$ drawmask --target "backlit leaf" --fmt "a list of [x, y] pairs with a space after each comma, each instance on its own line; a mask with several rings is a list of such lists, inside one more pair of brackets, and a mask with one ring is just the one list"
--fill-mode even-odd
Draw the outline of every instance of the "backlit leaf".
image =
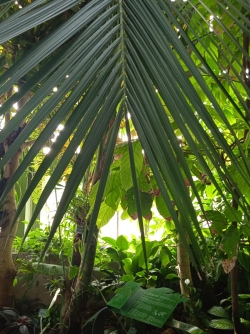
[[106, 225], [114, 215], [116, 211], [109, 206], [108, 207], [104, 201], [101, 205], [98, 216], [96, 223], [97, 227], [100, 228]]

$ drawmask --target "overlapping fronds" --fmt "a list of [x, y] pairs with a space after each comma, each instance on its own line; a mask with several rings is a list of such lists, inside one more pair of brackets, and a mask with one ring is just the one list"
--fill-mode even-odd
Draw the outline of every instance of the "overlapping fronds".
[[[78, 146], [84, 141], [80, 153], [77, 157], [53, 222], [51, 237], [57, 228], [109, 125], [114, 116], [120, 117], [121, 107], [124, 115], [129, 113], [157, 182], [179, 233], [183, 235], [173, 202], [186, 223], [192, 246], [200, 260], [203, 255], [198, 246], [197, 239], [189, 222], [193, 223], [202, 240], [202, 234], [185, 180], [189, 182], [193, 193], [202, 206], [185, 154], [176, 135], [180, 133], [188, 148], [196, 158], [205, 174], [209, 177], [226, 203], [225, 190], [235, 197], [244, 213], [248, 216], [248, 204], [223, 158], [225, 155], [248, 185], [250, 168], [241, 139], [249, 126], [249, 111], [246, 101], [250, 92], [248, 81], [249, 68], [245, 65], [250, 63], [248, 51], [244, 46], [244, 38], [250, 38], [249, 3], [245, 1], [217, 1], [123, 0], [92, 0], [82, 7], [68, 20], [30, 49], [0, 76], [0, 96], [21, 80], [25, 83], [0, 108], [1, 115], [6, 112], [28, 92], [34, 92], [31, 98], [0, 132], [0, 142], [33, 112], [33, 117], [0, 162], [1, 169], [11, 156], [32, 134], [48, 115], [54, 114], [23, 160], [5, 192], [15, 183], [48, 140], [61, 122], [65, 122], [64, 128], [37, 171], [18, 208], [17, 217], [31, 194], [70, 136], [74, 136], [57, 165], [39, 200], [28, 230], [75, 153]], [[47, 2], [36, 0], [0, 24], [0, 44], [62, 13], [80, 2], [54, 0]], [[229, 120], [222, 101], [226, 102], [227, 108], [234, 111], [235, 123]], [[102, 196], [101, 191], [97, 199], [96, 210], [100, 207]], [[214, 176], [210, 169], [216, 170], [218, 177]], [[227, 129], [228, 135], [222, 132], [221, 128]], [[44, 101], [43, 105], [37, 111], [37, 106]], [[116, 122], [114, 129], [115, 135], [118, 130]], [[58, 90], [52, 93], [55, 86]]]

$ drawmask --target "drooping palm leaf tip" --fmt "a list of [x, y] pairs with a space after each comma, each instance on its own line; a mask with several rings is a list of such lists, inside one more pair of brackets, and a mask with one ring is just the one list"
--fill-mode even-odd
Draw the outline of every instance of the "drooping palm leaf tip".
[[[33, 191], [51, 164], [56, 166], [41, 196], [27, 230], [27, 234], [46, 200], [74, 155], [77, 148], [81, 144], [81, 151], [76, 160], [54, 219], [47, 247], [54, 234], [106, 131], [110, 121], [123, 102], [124, 113], [129, 113], [158, 185], [178, 231], [184, 237], [176, 212], [177, 209], [186, 224], [191, 243], [199, 261], [203, 259], [193, 227], [204, 242], [200, 226], [193, 207], [192, 198], [196, 198], [202, 207], [187, 157], [187, 151], [191, 153], [198, 164], [219, 192], [226, 206], [230, 207], [225, 196], [225, 191], [235, 196], [234, 188], [239, 195], [239, 208], [248, 216], [248, 202], [241, 192], [225, 159], [249, 185], [249, 162], [241, 143], [241, 132], [248, 127], [246, 99], [249, 94], [249, 89], [243, 79], [242, 54], [249, 60], [249, 56], [242, 46], [242, 33], [249, 35], [249, 21], [246, 15], [250, 10], [248, 1], [226, 0], [218, 3], [214, 0], [210, 1], [93, 0], [82, 6], [76, 1], [51, 1], [47, 3], [37, 0], [25, 6], [0, 24], [0, 42], [3, 43], [74, 8], [75, 13], [26, 52], [0, 76], [0, 95], [5, 94], [11, 87], [22, 79], [23, 85], [1, 106], [1, 114], [6, 113], [13, 104], [30, 91], [33, 96], [6, 125], [0, 134], [0, 142], [26, 119], [31, 120], [1, 160], [1, 168], [21, 145], [30, 138], [43, 121], [48, 122], [26, 155], [5, 190], [5, 195], [19, 178], [51, 136], [61, 121], [66, 125], [39, 167], [19, 205], [16, 215], [16, 219]], [[225, 111], [225, 102], [227, 110], [233, 110], [238, 127], [232, 122]], [[59, 160], [57, 156], [70, 137], [70, 143]], [[7, 1], [1, 1], [0, 9], [4, 12]], [[176, 136], [181, 136], [182, 145]], [[223, 134], [221, 128], [228, 129]], [[103, 197], [98, 197], [99, 205]], [[216, 177], [212, 170], [218, 171]], [[53, 93], [54, 86], [58, 90]]]

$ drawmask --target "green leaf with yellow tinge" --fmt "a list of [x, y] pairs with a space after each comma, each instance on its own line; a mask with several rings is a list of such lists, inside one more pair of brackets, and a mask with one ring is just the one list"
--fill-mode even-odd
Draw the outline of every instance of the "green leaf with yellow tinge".
[[118, 188], [114, 188], [112, 192], [111, 190], [110, 194], [109, 192], [105, 199], [105, 203], [109, 206], [115, 210], [117, 209], [119, 204], [120, 198], [120, 189]]
[[108, 178], [104, 193], [105, 201], [106, 204], [115, 210], [117, 209], [119, 204], [120, 198], [121, 183], [120, 176], [119, 172], [113, 172], [115, 173], [110, 174]]
[[129, 244], [128, 241], [125, 236], [121, 235], [117, 238], [116, 243], [116, 245], [119, 250], [127, 250], [129, 248]]
[[126, 151], [123, 156], [121, 160], [120, 172], [121, 184], [123, 188], [123, 189], [127, 190], [133, 186], [130, 163], [129, 155], [128, 151]]
[[133, 142], [132, 144], [134, 156], [135, 168], [137, 177], [139, 176], [143, 166], [143, 160], [142, 147], [139, 141], [135, 141], [137, 142]]
[[99, 185], [100, 180], [99, 182], [98, 180], [98, 182], [96, 182], [94, 186], [92, 188], [91, 192], [89, 196], [89, 200], [90, 208], [89, 213], [92, 212], [96, 198], [97, 193]]
[[209, 326], [210, 327], [223, 330], [229, 330], [234, 329], [234, 325], [232, 321], [228, 319], [215, 319], [210, 321]]
[[160, 250], [160, 255], [161, 261], [163, 266], [165, 266], [170, 262], [171, 254], [171, 253], [167, 247], [162, 247], [161, 252]]
[[106, 225], [114, 215], [116, 211], [112, 208], [109, 206], [107, 206], [105, 202], [102, 202], [99, 212], [98, 217], [96, 223], [97, 227], [100, 228]]
[[108, 176], [107, 182], [105, 187], [104, 196], [106, 196], [111, 192], [115, 190], [113, 189], [120, 189], [121, 185], [120, 174], [119, 172], [114, 172]]
[[141, 191], [145, 192], [149, 192], [152, 188], [151, 184], [148, 181], [146, 177], [143, 172], [141, 172], [138, 178], [138, 187]]

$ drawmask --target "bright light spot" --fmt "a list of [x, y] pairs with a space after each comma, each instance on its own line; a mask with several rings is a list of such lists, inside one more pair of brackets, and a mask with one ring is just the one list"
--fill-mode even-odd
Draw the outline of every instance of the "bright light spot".
[[213, 31], [213, 27], [210, 26], [209, 31], [212, 32]]
[[247, 80], [249, 77], [249, 75], [246, 75]]
[[180, 29], [176, 28], [176, 31], [179, 32], [179, 30]]
[[227, 70], [223, 70], [223, 73], [227, 73]]
[[178, 37], [180, 40], [181, 36], [181, 35], [179, 35]]
[[18, 6], [21, 10], [22, 6], [21, 5]]
[[13, 106], [17, 111], [18, 109], [18, 103], [14, 103], [16, 104], [13, 104]]
[[74, 152], [77, 154], [79, 154], [81, 150], [80, 146], [78, 146], [77, 150]]
[[226, 8], [227, 9], [229, 9], [228, 5]]
[[158, 89], [155, 89], [155, 92], [158, 93]]
[[189, 285], [190, 284], [190, 280], [189, 279], [185, 279], [185, 281], [184, 281], [186, 285]]
[[213, 20], [214, 19], [214, 15], [210, 15], [210, 20]]
[[15, 112], [11, 112], [11, 116], [13, 117], [17, 114]]
[[14, 86], [14, 91], [17, 92], [18, 92], [18, 87]]
[[248, 74], [249, 73], [249, 69], [247, 67], [246, 69], [246, 73]]
[[50, 141], [55, 142], [56, 141], [56, 137], [50, 139], [52, 140]]
[[128, 119], [131, 119], [131, 115], [128, 111], [127, 115]]
[[142, 151], [143, 156], [145, 152], [143, 148]]
[[43, 152], [44, 154], [48, 154], [50, 151], [51, 150], [50, 147], [43, 147]]
[[0, 104], [0, 107], [2, 107], [2, 104]]
[[61, 124], [56, 128], [60, 131], [63, 130], [64, 126]]
[[56, 87], [54, 87], [53, 90], [55, 92], [59, 89]]
[[18, 1], [15, 1], [15, 4], [18, 4]]
[[70, 75], [66, 75], [66, 78], [70, 77], [68, 76]]

